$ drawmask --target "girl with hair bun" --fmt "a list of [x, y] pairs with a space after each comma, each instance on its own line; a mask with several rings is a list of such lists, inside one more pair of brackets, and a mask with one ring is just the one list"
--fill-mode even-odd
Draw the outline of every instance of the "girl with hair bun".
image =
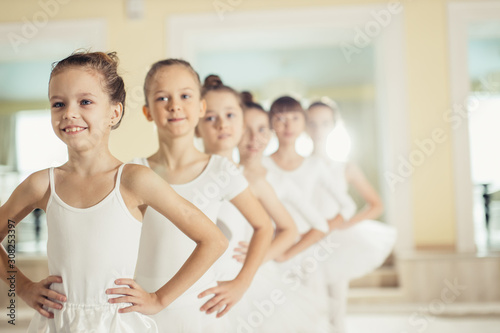
[[[69, 160], [61, 166], [35, 172], [17, 187], [9, 199], [0, 209], [0, 239], [5, 238], [16, 224], [35, 208], [42, 208], [47, 212], [48, 234], [47, 253], [50, 276], [39, 282], [30, 281], [10, 262], [4, 249], [0, 250], [1, 262], [0, 267], [2, 280], [8, 281], [7, 272], [14, 272], [18, 296], [37, 311], [27, 332], [97, 332], [101, 333], [144, 332], [158, 332], [155, 322], [145, 315], [155, 314], [170, 304], [203, 274], [224, 250], [226, 243], [223, 235], [198, 209], [175, 193], [168, 184], [148, 168], [122, 163], [109, 152], [108, 143], [111, 130], [118, 127], [122, 118], [125, 104], [125, 90], [123, 80], [117, 73], [118, 60], [115, 53], [90, 52], [77, 52], [57, 63], [52, 70], [49, 83], [49, 94], [52, 124], [55, 134], [67, 145]], [[174, 276], [148, 293], [133, 280], [143, 216], [148, 206], [157, 210], [197, 244], [195, 253]]]
[[[164, 179], [172, 184], [173, 189], [204, 212], [210, 219], [214, 227], [220, 209], [224, 202], [230, 201], [251, 224], [253, 235], [246, 261], [236, 277], [227, 279], [216, 274], [213, 267], [194, 285], [170, 306], [153, 316], [161, 332], [212, 333], [229, 332], [227, 314], [237, 304], [250, 285], [255, 274], [264, 257], [272, 237], [272, 224], [265, 211], [252, 193], [245, 178], [233, 163], [225, 157], [203, 153], [196, 149], [194, 142], [196, 125], [206, 119], [206, 101], [202, 97], [199, 76], [187, 61], [176, 59], [166, 59], [153, 64], [145, 79], [144, 87], [146, 103], [142, 110], [147, 120], [155, 123], [158, 135], [159, 149], [151, 157], [134, 159], [135, 163], [148, 166]], [[174, 227], [164, 222], [165, 218], [153, 209], [147, 209], [137, 268], [137, 280], [148, 290], [154, 290], [172, 276], [188, 259], [194, 248], [193, 242]], [[163, 265], [166, 260], [170, 265]]]
[[[391, 252], [396, 240], [396, 230], [392, 227], [374, 220], [380, 216], [383, 210], [383, 205], [380, 197], [357, 164], [335, 161], [328, 157], [329, 152], [328, 137], [341, 118], [338, 106], [334, 101], [322, 101], [312, 102], [307, 111], [307, 130], [314, 143], [313, 155], [325, 162], [331, 179], [342, 192], [348, 195], [348, 188], [351, 183], [365, 201], [366, 205], [348, 220], [340, 222], [333, 226], [332, 231], [329, 237], [339, 245], [336, 255], [327, 262], [324, 270], [329, 298], [329, 310], [330, 320], [337, 332], [345, 332], [345, 319], [349, 281], [366, 274], [380, 266]], [[319, 187], [314, 195], [314, 200], [322, 214], [329, 218], [334, 214], [328, 202], [332, 200], [331, 196]]]

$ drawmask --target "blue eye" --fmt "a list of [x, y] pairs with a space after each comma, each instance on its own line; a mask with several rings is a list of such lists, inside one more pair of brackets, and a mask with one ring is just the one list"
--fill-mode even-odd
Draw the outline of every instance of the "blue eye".
[[236, 117], [236, 114], [232, 113], [231, 113], [227, 114], [228, 119], [229, 118], [233, 118]]
[[158, 100], [156, 101], [168, 101], [168, 97], [160, 97], [156, 99]]
[[93, 103], [89, 100], [83, 100], [79, 103], [82, 105], [89, 105]]
[[187, 94], [184, 94], [180, 96], [184, 99], [189, 99], [191, 96]]
[[209, 117], [205, 117], [205, 121], [210, 122], [211, 121], [215, 121], [215, 117], [213, 116], [207, 116]]
[[51, 106], [54, 108], [60, 108], [64, 106], [65, 105], [61, 102], [56, 102]]

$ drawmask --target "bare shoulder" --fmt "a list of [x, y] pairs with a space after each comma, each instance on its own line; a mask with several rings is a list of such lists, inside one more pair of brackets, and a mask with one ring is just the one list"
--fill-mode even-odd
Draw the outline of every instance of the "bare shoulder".
[[27, 190], [33, 194], [36, 197], [41, 199], [46, 193], [50, 191], [49, 169], [44, 169], [34, 173], [27, 177], [23, 184], [25, 184]]
[[274, 194], [274, 190], [265, 177], [255, 177], [250, 183], [250, 184], [252, 191], [259, 199], [264, 200], [268, 198]]
[[347, 162], [345, 166], [345, 170], [346, 178], [350, 181], [352, 181], [360, 178], [364, 176], [364, 174], [360, 167], [354, 162]]
[[49, 176], [49, 169], [45, 169], [36, 172], [27, 177], [14, 191], [10, 198], [15, 202], [22, 201], [26, 207], [35, 208], [39, 208], [46, 209], [46, 204], [50, 195]]
[[153, 183], [159, 181], [159, 179], [163, 181], [151, 168], [142, 165], [136, 164], [126, 164], [123, 169], [121, 179], [121, 184], [126, 188], [130, 190], [136, 190], [140, 188], [149, 186]]

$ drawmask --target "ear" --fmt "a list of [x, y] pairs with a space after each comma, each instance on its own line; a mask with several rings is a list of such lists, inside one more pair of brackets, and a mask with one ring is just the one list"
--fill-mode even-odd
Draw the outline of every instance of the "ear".
[[121, 103], [117, 103], [119, 104], [114, 105], [112, 112], [110, 126], [111, 127], [115, 126], [121, 119], [123, 114], [123, 104]]
[[199, 116], [200, 118], [205, 116], [207, 108], [207, 104], [205, 99], [202, 99], [200, 102], [200, 116]]
[[153, 122], [153, 117], [152, 119], [149, 109], [150, 108], [146, 105], [145, 104], [142, 108], [143, 113], [147, 120], [151, 122], [152, 120]]

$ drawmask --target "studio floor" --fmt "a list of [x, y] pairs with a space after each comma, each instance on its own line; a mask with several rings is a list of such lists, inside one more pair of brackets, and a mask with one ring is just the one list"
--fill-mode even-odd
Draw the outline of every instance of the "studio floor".
[[[499, 305], [495, 303], [493, 312], [491, 306], [481, 314], [477, 311], [473, 314], [458, 315], [457, 313], [450, 315], [436, 317], [418, 311], [419, 306], [415, 305], [402, 305], [397, 311], [393, 311], [386, 307], [380, 308], [376, 305], [369, 307], [364, 306], [360, 307], [354, 306], [348, 316], [347, 321], [347, 333], [470, 333], [474, 332], [489, 333], [500, 333], [500, 316], [497, 311]], [[16, 326], [8, 325], [4, 317], [0, 323], [0, 332], [4, 333], [18, 333], [25, 332], [29, 323], [29, 319], [32, 315], [32, 311], [28, 310], [24, 310], [18, 314], [18, 318]], [[481, 304], [468, 304], [467, 308], [486, 308]], [[372, 307], [372, 312], [367, 309]]]

